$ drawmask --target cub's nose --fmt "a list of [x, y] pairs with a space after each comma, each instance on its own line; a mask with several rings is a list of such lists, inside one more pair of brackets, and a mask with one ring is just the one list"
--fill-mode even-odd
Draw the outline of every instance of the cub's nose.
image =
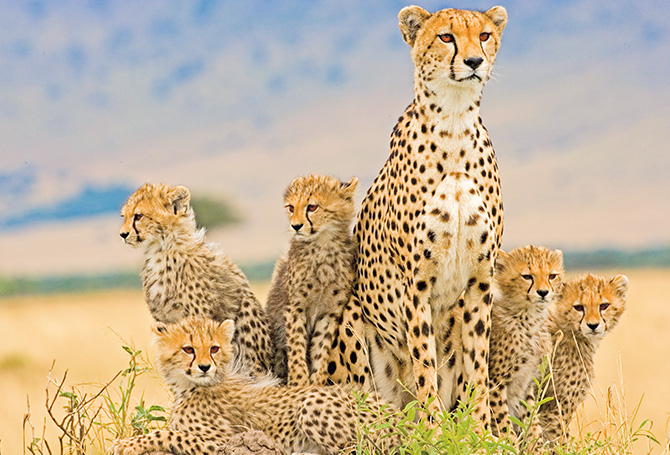
[[587, 323], [587, 325], [591, 330], [595, 331], [599, 325], [599, 323]]
[[536, 291], [539, 296], [543, 299], [548, 295], [549, 292], [550, 291], [541, 289]]
[[210, 369], [211, 365], [205, 364], [199, 364], [198, 367], [203, 373], [207, 372]]
[[128, 237], [129, 233], [130, 232], [121, 232], [120, 234], [121, 238], [125, 240]]
[[470, 57], [466, 59], [463, 60], [465, 64], [473, 69], [477, 69], [482, 63], [483, 62], [483, 58], [479, 57]]
[[291, 226], [296, 232], [300, 230], [303, 226], [303, 224], [295, 224]]

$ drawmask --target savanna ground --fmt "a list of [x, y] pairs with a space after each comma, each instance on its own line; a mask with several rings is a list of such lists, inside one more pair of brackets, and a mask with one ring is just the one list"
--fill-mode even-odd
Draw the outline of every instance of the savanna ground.
[[[57, 432], [46, 419], [45, 394], [50, 369], [55, 360], [52, 376], [59, 381], [68, 369], [67, 384], [104, 383], [128, 365], [128, 354], [122, 349], [122, 345], [131, 344], [152, 356], [150, 330], [151, 320], [140, 291], [110, 291], [97, 293], [7, 298], [0, 301], [0, 392], [3, 402], [0, 418], [0, 454], [19, 454], [23, 452], [23, 421], [30, 402], [31, 423], [40, 437], [46, 420], [46, 438], [53, 438]], [[651, 446], [652, 453], [662, 453], [667, 442], [670, 419], [670, 300], [666, 289], [670, 281], [670, 270], [625, 270], [631, 281], [628, 309], [617, 329], [603, 341], [596, 362], [596, 380], [593, 385], [593, 393], [582, 407], [574, 426], [576, 433], [616, 432], [616, 426], [634, 414], [637, 425], [648, 419], [654, 423], [651, 430], [662, 444]], [[168, 404], [167, 392], [154, 372], [140, 377], [137, 395], [143, 394], [146, 404]], [[648, 441], [643, 438], [635, 444], [635, 454], [650, 453]], [[268, 284], [256, 284], [253, 288], [262, 302], [267, 292]], [[607, 276], [616, 272], [604, 271]]]

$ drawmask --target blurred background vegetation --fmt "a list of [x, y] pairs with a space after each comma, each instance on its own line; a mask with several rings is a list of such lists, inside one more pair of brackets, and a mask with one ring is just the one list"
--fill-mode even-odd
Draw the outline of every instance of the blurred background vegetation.
[[[12, 278], [0, 276], [0, 297], [35, 294], [66, 293], [110, 289], [142, 289], [138, 270], [93, 275], [83, 275], [44, 277], [35, 278], [25, 277]], [[609, 249], [590, 251], [564, 251], [565, 268], [572, 271], [586, 270], [662, 268], [670, 268], [670, 247], [630, 251]], [[239, 265], [250, 281], [259, 283], [270, 280], [275, 260], [241, 264]], [[198, 224], [208, 228], [213, 226], [219, 227], [240, 222], [240, 219], [233, 208], [226, 217], [213, 214], [210, 219], [207, 214], [201, 218], [198, 210]], [[208, 200], [212, 207], [219, 203], [215, 200]], [[205, 208], [202, 213], [208, 213]], [[197, 206], [195, 200], [192, 205]]]

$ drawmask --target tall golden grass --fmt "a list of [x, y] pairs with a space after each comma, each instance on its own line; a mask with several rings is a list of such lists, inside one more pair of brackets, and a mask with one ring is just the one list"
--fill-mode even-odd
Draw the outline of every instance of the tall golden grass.
[[[51, 296], [19, 297], [0, 300], [0, 395], [3, 401], [0, 416], [0, 451], [5, 454], [19, 454], [23, 452], [23, 421], [29, 399], [31, 421], [40, 437], [46, 417], [45, 392], [52, 363], [54, 379], [60, 379], [68, 369], [68, 384], [94, 383], [102, 385], [127, 365], [128, 356], [121, 346], [128, 342], [152, 355], [150, 344], [150, 326], [152, 321], [140, 292], [114, 291], [97, 293]], [[625, 270], [631, 281], [628, 309], [615, 331], [604, 339], [596, 361], [596, 379], [593, 384], [593, 394], [582, 407], [573, 426], [573, 433], [582, 435], [602, 433], [612, 436], [623, 433], [622, 426], [631, 424], [630, 418], [635, 413], [638, 426], [646, 418], [653, 422], [652, 430], [663, 445], [651, 447], [652, 453], [661, 453], [667, 441], [670, 415], [670, 299], [666, 289], [670, 283], [670, 270]], [[143, 392], [146, 403], [168, 404], [168, 395], [161, 381], [154, 375], [142, 377], [138, 386]], [[267, 293], [267, 284], [253, 286], [257, 296], [263, 301]], [[647, 440], [636, 442], [636, 453], [649, 453]], [[47, 424], [46, 437], [55, 437], [55, 430]]]

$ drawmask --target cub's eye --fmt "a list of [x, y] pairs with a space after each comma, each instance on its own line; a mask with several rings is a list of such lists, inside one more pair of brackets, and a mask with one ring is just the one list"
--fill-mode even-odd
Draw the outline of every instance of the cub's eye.
[[548, 276], [549, 280], [554, 280], [557, 276], [557, 274], [551, 274]]
[[603, 311], [607, 309], [610, 305], [609, 303], [601, 303], [599, 307], [600, 311]]
[[479, 35], [479, 37], [480, 41], [484, 42], [488, 40], [490, 37], [490, 33], [484, 32]]
[[523, 279], [528, 280], [529, 280], [529, 281], [533, 279], [532, 275], [528, 274], [523, 274], [521, 275]]
[[184, 346], [182, 349], [183, 352], [190, 355], [190, 354], [194, 354], [194, 349], [190, 346]]
[[134, 216], [134, 220], [137, 221], [141, 220], [143, 216], [144, 215], [140, 213], [136, 213]]
[[220, 348], [219, 346], [212, 346], [210, 349], [210, 353], [213, 354], [215, 354], [219, 352]]
[[443, 35], [438, 35], [439, 39], [445, 43], [450, 43], [454, 41], [454, 36], [450, 34], [441, 34]]
[[576, 311], [581, 312], [585, 311], [584, 310], [584, 306], [582, 305], [574, 305], [573, 307]]
[[287, 205], [286, 208], [290, 214], [294, 213], [295, 208], [294, 207], [293, 205]]
[[307, 211], [309, 212], [313, 212], [317, 210], [318, 209], [318, 205], [314, 204], [309, 204], [307, 207]]

